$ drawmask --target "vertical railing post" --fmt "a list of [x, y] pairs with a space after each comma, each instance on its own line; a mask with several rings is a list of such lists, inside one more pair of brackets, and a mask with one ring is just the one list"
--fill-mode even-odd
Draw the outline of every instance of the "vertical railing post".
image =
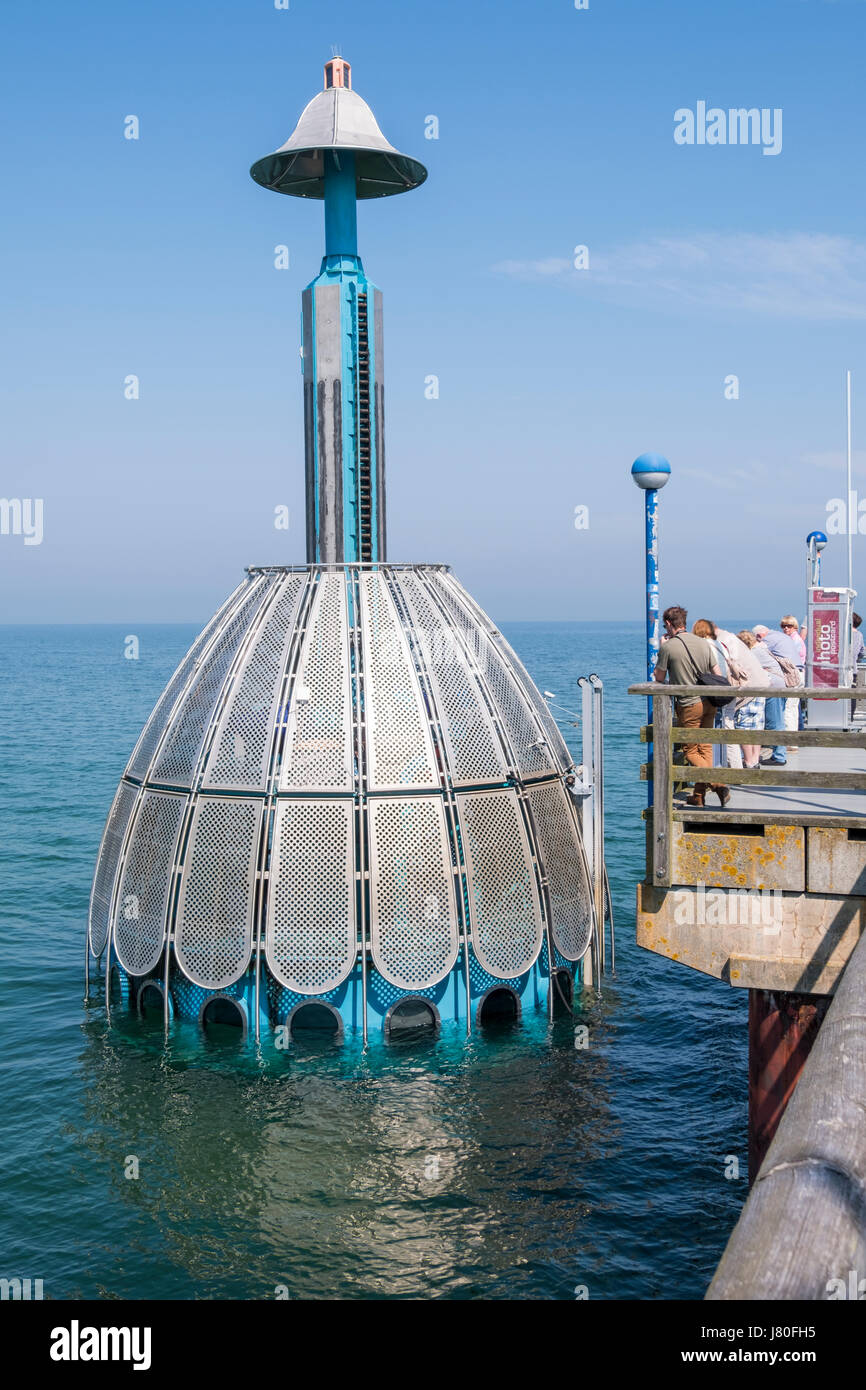
[[605, 847], [604, 842], [604, 763], [603, 740], [603, 686], [599, 677], [592, 673], [590, 680], [593, 696], [592, 754], [593, 775], [593, 884], [599, 945], [599, 967], [601, 976], [606, 972], [604, 878]]
[[672, 731], [673, 702], [662, 686], [653, 701], [653, 734], [652, 755], [649, 768], [654, 789], [652, 808], [653, 866], [653, 884], [658, 887], [671, 886], [671, 848], [673, 805]]

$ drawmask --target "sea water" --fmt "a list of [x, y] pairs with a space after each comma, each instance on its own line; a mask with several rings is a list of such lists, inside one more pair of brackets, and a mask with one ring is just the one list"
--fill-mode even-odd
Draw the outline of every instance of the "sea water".
[[[617, 970], [566, 1019], [528, 1014], [517, 1027], [467, 1038], [456, 1027], [412, 1043], [299, 1044], [282, 1053], [241, 1041], [232, 1029], [202, 1039], [193, 1025], [176, 1025], [166, 1046], [161, 1025], [117, 1012], [107, 1028], [98, 988], [89, 1008], [83, 1004], [84, 940], [90, 883], [105, 816], [140, 727], [196, 631], [191, 625], [140, 626], [138, 659], [127, 659], [120, 626], [0, 627], [0, 861], [3, 867], [2, 1048], [3, 1145], [0, 1151], [0, 1277], [42, 1279], [45, 1298], [318, 1298], [657, 1299], [702, 1297], [746, 1194], [746, 1002], [744, 994], [635, 947], [635, 884], [643, 874], [645, 785], [638, 780], [645, 703], [624, 693], [645, 669], [642, 624], [522, 623], [502, 626], [539, 686], [570, 710], [580, 710], [577, 676], [597, 672], [605, 682], [607, 853], [617, 928]], [[577, 759], [579, 733], [556, 711]]]

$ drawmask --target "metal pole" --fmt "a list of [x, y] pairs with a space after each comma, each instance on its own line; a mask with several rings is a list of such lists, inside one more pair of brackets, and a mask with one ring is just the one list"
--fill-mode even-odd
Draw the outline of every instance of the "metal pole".
[[357, 219], [355, 153], [342, 150], [324, 153], [325, 255], [357, 257]]
[[847, 554], [848, 574], [847, 585], [850, 591], [853, 587], [853, 531], [858, 522], [856, 505], [852, 508], [853, 499], [852, 490], [852, 401], [851, 397], [852, 375], [850, 369], [846, 374], [846, 408], [847, 430], [847, 506], [846, 511], [847, 523]]
[[603, 761], [603, 685], [598, 676], [592, 673], [589, 680], [593, 690], [593, 797], [594, 819], [593, 846], [593, 882], [599, 938], [599, 964], [600, 976], [606, 974], [606, 957], [604, 915], [604, 784]]
[[[658, 536], [658, 490], [650, 487], [645, 493], [646, 584], [646, 631], [647, 653], [647, 680], [652, 682], [657, 662], [660, 643], [659, 605]], [[647, 719], [651, 729], [653, 721], [653, 698], [647, 697]], [[647, 803], [650, 808], [653, 804], [653, 779], [647, 781]], [[648, 746], [648, 762], [652, 761], [653, 754], [651, 741]]]

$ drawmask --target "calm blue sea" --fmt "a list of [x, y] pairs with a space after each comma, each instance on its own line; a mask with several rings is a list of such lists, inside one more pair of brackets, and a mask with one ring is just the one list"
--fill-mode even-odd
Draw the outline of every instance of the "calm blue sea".
[[165, 1048], [161, 1029], [130, 1019], [108, 1031], [99, 1004], [83, 1005], [84, 934], [91, 875], [106, 813], [129, 752], [152, 705], [196, 632], [191, 626], [141, 626], [139, 661], [124, 659], [124, 627], [0, 627], [0, 860], [3, 868], [2, 1097], [0, 1276], [42, 1278], [49, 1298], [272, 1298], [281, 1284], [292, 1298], [572, 1299], [581, 1284], [593, 1299], [701, 1298], [746, 1194], [746, 1180], [725, 1180], [726, 1155], [737, 1154], [746, 1173], [746, 1001], [742, 994], [642, 952], [634, 945], [635, 885], [643, 870], [640, 702], [624, 691], [644, 670], [642, 624], [504, 624], [534, 678], [564, 705], [577, 708], [576, 678], [595, 670], [606, 686], [607, 856], [616, 911], [617, 974], [583, 1010], [591, 1046], [576, 1051], [570, 1021], [529, 1020], [514, 1034], [469, 1041], [449, 1033], [421, 1044], [296, 1050], [275, 1062], [237, 1044], [206, 1045], [184, 1024]]

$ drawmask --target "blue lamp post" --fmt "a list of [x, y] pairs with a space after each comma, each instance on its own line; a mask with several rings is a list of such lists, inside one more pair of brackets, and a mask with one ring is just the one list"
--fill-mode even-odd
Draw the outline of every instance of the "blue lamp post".
[[827, 537], [824, 532], [817, 530], [809, 533], [806, 538], [808, 559], [807, 576], [807, 588], [821, 587], [821, 553], [827, 544]]
[[[658, 493], [669, 479], [671, 471], [669, 462], [659, 454], [650, 452], [640, 455], [632, 465], [631, 473], [634, 481], [645, 493], [646, 573], [646, 629], [647, 651], [647, 681], [653, 680], [660, 644], [658, 549], [658, 525], [657, 521]], [[652, 699], [648, 698], [648, 723], [652, 725], [653, 712]], [[648, 804], [652, 805], [653, 785], [651, 779], [648, 783]], [[651, 744], [648, 751], [652, 757]]]
[[669, 462], [659, 454], [646, 452], [636, 459], [631, 468], [632, 479], [645, 493], [646, 561], [647, 677], [648, 681], [653, 679], [660, 643], [659, 615], [658, 548], [657, 510], [658, 504], [658, 493], [669, 479], [671, 471]]

